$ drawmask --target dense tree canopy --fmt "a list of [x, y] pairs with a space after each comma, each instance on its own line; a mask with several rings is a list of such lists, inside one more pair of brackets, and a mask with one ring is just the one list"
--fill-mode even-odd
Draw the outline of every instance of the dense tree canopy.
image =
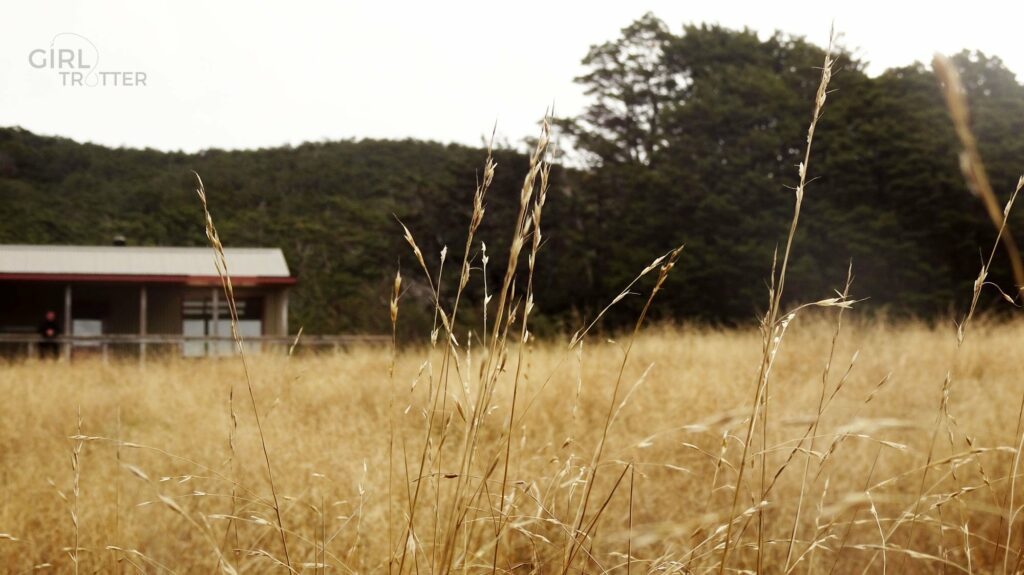
[[[686, 26], [678, 36], [650, 14], [624, 29], [620, 38], [592, 48], [584, 61], [589, 71], [579, 78], [593, 102], [579, 117], [562, 119], [563, 130], [583, 152], [590, 168], [579, 174], [579, 187], [591, 194], [593, 252], [616, 256], [594, 260], [610, 283], [596, 286], [595, 293], [611, 291], [648, 257], [678, 241], [687, 243], [682, 273], [677, 274], [659, 309], [673, 316], [723, 320], [749, 317], [765, 300], [764, 280], [769, 277], [773, 250], [784, 239], [814, 96], [824, 49], [779, 32], [763, 40], [752, 30], [735, 31], [715, 26]], [[979, 248], [991, 245], [995, 234], [980, 202], [969, 195], [959, 173], [956, 141], [934, 73], [920, 64], [889, 70], [874, 79], [864, 73], [865, 64], [840, 50], [839, 67], [810, 162], [811, 175], [787, 293], [799, 299], [824, 297], [843, 283], [849, 262], [853, 261], [856, 295], [873, 298], [869, 307], [900, 313], [935, 314], [968, 294], [979, 264]], [[1024, 167], [1021, 133], [1024, 126], [1024, 88], [997, 58], [964, 52], [953, 57], [964, 79], [982, 152], [997, 191], [1007, 198]], [[998, 280], [1009, 281], [1002, 265]]]
[[[750, 318], [764, 302], [773, 249], [785, 236], [814, 93], [824, 49], [778, 32], [770, 37], [713, 26], [686, 26], [678, 33], [650, 14], [626, 27], [619, 38], [591, 48], [582, 61], [587, 72], [578, 79], [592, 102], [578, 117], [557, 120], [562, 145], [580, 153], [582, 167], [556, 170], [544, 220], [546, 241], [538, 267], [538, 327], [568, 327], [593, 314], [655, 256], [685, 241], [685, 256], [656, 310], [664, 318], [730, 322]], [[210, 150], [196, 154], [109, 148], [7, 128], [0, 130], [0, 243], [106, 243], [118, 233], [139, 245], [202, 245], [201, 211], [192, 192], [191, 169], [201, 173], [225, 244], [281, 246], [300, 281], [293, 300], [294, 325], [315, 333], [386, 330], [388, 284], [400, 265], [410, 287], [403, 312], [404, 324], [415, 330], [432, 320], [426, 289], [407, 254], [396, 218], [409, 225], [436, 270], [442, 246], [461, 246], [471, 210], [471, 197], [486, 153], [480, 149], [415, 141], [343, 141], [247, 151]], [[995, 234], [980, 202], [969, 194], [958, 171], [956, 142], [934, 74], [919, 63], [869, 77], [862, 62], [843, 52], [811, 160], [810, 177], [787, 293], [795, 299], [821, 299], [843, 283], [849, 261], [853, 261], [856, 297], [871, 297], [869, 308], [924, 315], [941, 313], [966, 295], [977, 272], [980, 246], [990, 246]], [[965, 51], [953, 58], [965, 81], [981, 151], [997, 192], [1008, 195], [1024, 166], [1024, 88], [998, 58]], [[510, 232], [527, 159], [513, 150], [501, 150], [481, 237], [496, 260]], [[630, 317], [636, 306], [628, 301], [609, 317], [612, 326]], [[1008, 286], [1007, 266], [999, 264], [993, 278]], [[478, 285], [469, 293], [468, 306], [483, 304]], [[503, 266], [491, 264], [494, 282]], [[1024, 218], [1014, 217], [1012, 228], [1020, 229]]]

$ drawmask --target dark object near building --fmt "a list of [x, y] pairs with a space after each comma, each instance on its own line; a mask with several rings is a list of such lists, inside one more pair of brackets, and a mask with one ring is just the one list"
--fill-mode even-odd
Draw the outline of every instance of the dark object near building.
[[39, 334], [43, 341], [39, 345], [39, 352], [41, 357], [46, 358], [55, 358], [59, 356], [60, 345], [57, 340], [61, 334], [60, 326], [56, 320], [56, 313], [51, 310], [46, 312], [45, 317], [39, 328]]

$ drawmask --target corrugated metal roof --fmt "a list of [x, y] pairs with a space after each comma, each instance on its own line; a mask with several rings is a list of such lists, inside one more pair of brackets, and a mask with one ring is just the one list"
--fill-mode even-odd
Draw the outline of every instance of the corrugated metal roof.
[[[112, 275], [209, 277], [217, 275], [213, 250], [208, 247], [144, 247], [122, 246], [0, 245], [0, 274]], [[231, 277], [290, 277], [289, 269], [280, 248], [224, 248]]]

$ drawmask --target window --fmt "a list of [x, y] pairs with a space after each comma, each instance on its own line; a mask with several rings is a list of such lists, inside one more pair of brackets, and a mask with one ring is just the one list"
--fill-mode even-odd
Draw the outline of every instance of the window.
[[[71, 334], [74, 336], [103, 336], [103, 324], [102, 320], [96, 319], [87, 319], [77, 318], [72, 320], [72, 327]], [[77, 342], [73, 345], [77, 347], [97, 347], [102, 344], [97, 341], [87, 341], [85, 342]]]
[[[187, 341], [183, 344], [182, 353], [188, 357], [198, 357], [210, 355], [229, 355], [235, 352], [235, 343], [230, 339], [232, 335], [231, 328], [230, 311], [226, 301], [220, 300], [215, 317], [212, 297], [204, 299], [188, 299], [183, 302], [182, 313], [182, 335], [194, 337], [217, 337], [227, 339], [211, 341], [197, 340]], [[263, 336], [262, 308], [264, 303], [261, 298], [247, 298], [236, 300], [239, 333], [244, 338]], [[246, 351], [258, 351], [259, 342], [246, 342]]]

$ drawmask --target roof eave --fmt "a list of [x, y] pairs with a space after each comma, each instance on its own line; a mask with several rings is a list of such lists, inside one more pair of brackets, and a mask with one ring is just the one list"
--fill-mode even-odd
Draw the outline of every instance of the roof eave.
[[[160, 275], [154, 274], [86, 274], [64, 273], [60, 274], [48, 273], [0, 273], [0, 281], [75, 282], [102, 283], [152, 283], [181, 284], [193, 286], [221, 285], [221, 276]], [[281, 285], [287, 286], [297, 284], [297, 278], [288, 276], [231, 276], [232, 285], [243, 286]]]

